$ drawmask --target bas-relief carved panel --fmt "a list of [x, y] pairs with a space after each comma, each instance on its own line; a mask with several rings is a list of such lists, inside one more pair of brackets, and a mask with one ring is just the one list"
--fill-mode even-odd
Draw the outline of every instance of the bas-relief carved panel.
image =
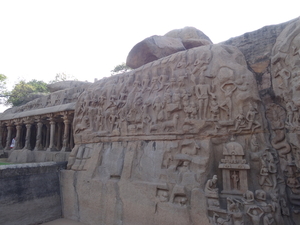
[[[286, 132], [287, 121], [286, 112], [282, 106], [273, 103], [263, 106], [258, 94], [256, 83], [252, 74], [248, 69], [243, 57], [237, 49], [229, 46], [216, 45], [197, 48], [178, 53], [146, 65], [128, 73], [98, 81], [81, 95], [77, 103], [74, 122], [75, 143], [84, 147], [90, 143], [103, 143], [102, 149], [97, 153], [99, 161], [95, 165], [94, 178], [103, 181], [112, 180], [119, 181], [128, 172], [128, 182], [142, 183], [156, 189], [146, 196], [161, 206], [166, 203], [171, 206], [190, 209], [192, 192], [200, 188], [205, 194], [207, 202], [207, 214], [212, 224], [275, 224], [290, 223], [289, 201], [298, 201], [296, 197], [300, 193], [297, 168], [298, 164], [298, 143], [289, 144], [291, 137], [297, 138]], [[77, 154], [80, 162], [88, 163], [89, 149]], [[271, 136], [265, 133], [268, 119]], [[286, 197], [286, 184], [290, 191], [291, 199]], [[127, 164], [125, 159], [130, 153], [131, 157]], [[76, 160], [74, 164], [71, 169], [76, 170]], [[290, 121], [295, 121], [294, 116]]]
[[128, 73], [102, 80], [97, 82], [80, 96], [77, 103], [74, 127], [76, 143], [98, 142], [109, 137], [127, 137], [150, 136], [191, 134], [201, 136], [209, 136], [222, 135], [228, 132], [233, 134], [255, 132], [262, 129], [262, 120], [260, 110], [259, 98], [255, 81], [252, 74], [248, 69], [242, 55], [235, 47], [216, 45], [202, 47], [178, 53], [146, 65]]

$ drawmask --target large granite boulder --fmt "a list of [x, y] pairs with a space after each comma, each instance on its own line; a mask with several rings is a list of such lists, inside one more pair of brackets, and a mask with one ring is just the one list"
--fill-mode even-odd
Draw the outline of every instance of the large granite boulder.
[[139, 67], [148, 63], [167, 56], [177, 52], [205, 45], [209, 45], [212, 44], [211, 40], [201, 31], [193, 27], [184, 27], [186, 28], [173, 30], [169, 32], [163, 36], [159, 36], [155, 35], [147, 38], [135, 45], [127, 56], [126, 65], [134, 69]]
[[172, 54], [181, 51], [185, 50], [185, 48], [182, 43], [180, 39], [176, 38], [167, 37], [159, 36], [155, 35], [147, 38], [135, 45], [127, 56], [126, 65], [134, 69], [139, 67], [143, 65], [156, 60]]
[[167, 37], [180, 38], [182, 42], [186, 49], [188, 49], [196, 47], [200, 47], [200, 46], [212, 44], [212, 43], [208, 36], [207, 36], [201, 31], [193, 27], [185, 27], [181, 29], [175, 29], [171, 31], [170, 31], [163, 36]]

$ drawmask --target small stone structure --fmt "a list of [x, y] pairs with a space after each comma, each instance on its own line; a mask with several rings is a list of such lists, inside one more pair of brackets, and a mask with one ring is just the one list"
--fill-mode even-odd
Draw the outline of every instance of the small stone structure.
[[[300, 75], [300, 18], [283, 24], [266, 27], [219, 44], [212, 44], [207, 40], [203, 45], [186, 50], [182, 49], [149, 61], [140, 61], [141, 65], [134, 70], [95, 82], [81, 89], [72, 102], [64, 102], [72, 88], [52, 93], [47, 101], [35, 100], [54, 104], [60, 98], [60, 105], [32, 111], [20, 111], [22, 107], [11, 113], [2, 114], [2, 141], [11, 160], [63, 160], [68, 157], [68, 169], [61, 172], [62, 203], [64, 217], [89, 224], [181, 224], [235, 224], [300, 224], [300, 183], [299, 179], [300, 161], [299, 79]], [[15, 133], [19, 148], [38, 149], [31, 151], [9, 150], [10, 140]], [[44, 128], [39, 129], [39, 118], [47, 121]], [[33, 122], [27, 122], [34, 117], [37, 128], [32, 128]], [[26, 125], [18, 126], [20, 120]], [[70, 129], [67, 121], [74, 125]]]

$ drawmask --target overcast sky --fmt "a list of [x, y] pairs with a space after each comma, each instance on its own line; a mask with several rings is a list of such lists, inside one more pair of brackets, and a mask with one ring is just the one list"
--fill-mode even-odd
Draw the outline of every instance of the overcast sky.
[[34, 79], [48, 81], [53, 79], [57, 73], [65, 73], [73, 76], [80, 80], [92, 81], [110, 75], [110, 71], [116, 65], [126, 61], [127, 55], [133, 46], [145, 38], [154, 35], [163, 35], [169, 31], [187, 26], [193, 26], [201, 30], [215, 43], [258, 29], [266, 25], [282, 23], [300, 16], [298, 0], [287, 0], [280, 2], [265, 0], [240, 1], [221, 0], [193, 1], [189, 0], [181, 1], [175, 1], [153, 0], [149, 1], [121, 0], [100, 0], [96, 1], [90, 0], [0, 0], [0, 73], [6, 75], [9, 79], [9, 87], [23, 77], [27, 81]]

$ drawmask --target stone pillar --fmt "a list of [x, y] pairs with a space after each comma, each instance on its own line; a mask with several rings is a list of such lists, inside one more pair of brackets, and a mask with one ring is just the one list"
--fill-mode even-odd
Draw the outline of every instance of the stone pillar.
[[23, 149], [26, 149], [31, 150], [30, 137], [31, 139], [31, 132], [32, 122], [30, 121], [29, 120], [26, 124], [26, 132], [25, 145]]
[[46, 150], [49, 146], [50, 140], [50, 125], [48, 122], [46, 125], [46, 137], [45, 148]]
[[56, 122], [53, 116], [51, 116], [50, 119], [50, 141], [49, 146], [47, 150], [48, 151], [54, 151], [56, 150], [54, 144], [55, 132]]
[[40, 119], [38, 119], [37, 126], [37, 131], [36, 142], [34, 151], [42, 150], [41, 149], [42, 133], [42, 128], [43, 124]]
[[70, 146], [69, 142], [70, 142], [69, 136], [70, 126], [70, 121], [68, 117], [64, 117], [64, 128], [63, 143], [62, 149], [61, 151], [63, 152], [68, 151], [70, 150]]
[[5, 149], [8, 150], [10, 150], [10, 146], [12, 138], [12, 131], [13, 127], [11, 123], [10, 123], [7, 125], [7, 129], [8, 133], [7, 134], [6, 145]]
[[15, 147], [13, 148], [14, 150], [17, 149], [21, 149], [21, 133], [22, 125], [21, 123], [17, 123], [16, 126], [16, 134], [15, 143]]
[[73, 130], [73, 126], [71, 126], [70, 131], [70, 142], [69, 140], [70, 146], [70, 150], [72, 150], [74, 146], [73, 142], [74, 142]]
[[60, 150], [61, 149], [61, 145], [62, 137], [61, 138], [62, 134], [62, 126], [61, 122], [57, 122], [57, 139], [56, 146], [57, 150]]

